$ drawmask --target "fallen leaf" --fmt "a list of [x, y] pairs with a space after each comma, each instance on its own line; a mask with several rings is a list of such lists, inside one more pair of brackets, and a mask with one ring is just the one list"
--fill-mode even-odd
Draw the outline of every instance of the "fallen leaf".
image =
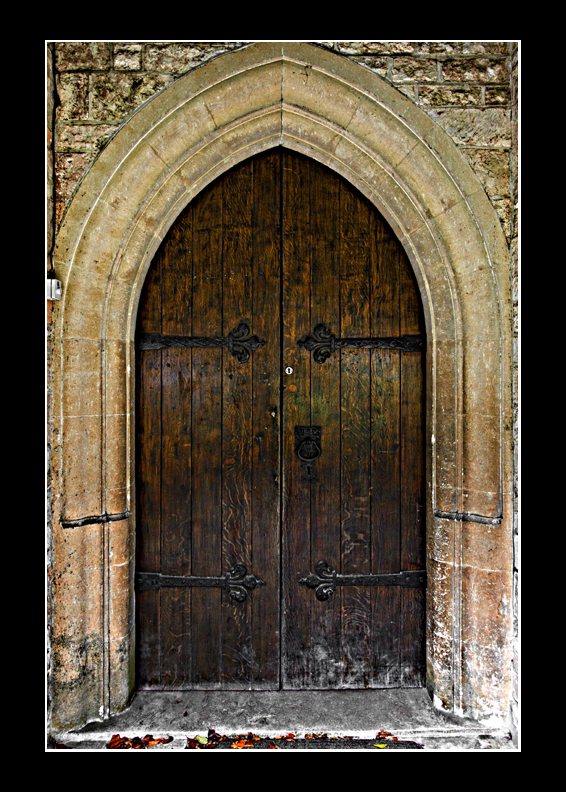
[[374, 744], [374, 747], [383, 748], [387, 748], [387, 744]]
[[111, 749], [125, 749], [130, 748], [131, 741], [127, 737], [122, 737], [118, 734], [114, 734], [111, 738], [110, 742], [106, 746], [106, 748]]
[[54, 748], [52, 749], [71, 749], [71, 747], [61, 743], [54, 742], [52, 747]]
[[253, 742], [247, 739], [240, 739], [235, 741], [235, 742], [231, 744], [231, 748], [240, 749], [247, 747], [252, 747], [253, 749]]
[[278, 749], [277, 745], [276, 747], [272, 742], [269, 746], [269, 749]]
[[113, 735], [106, 748], [113, 749], [144, 749], [147, 747], [152, 747], [160, 743], [167, 744], [173, 740], [172, 736], [165, 738], [155, 738], [151, 735], [147, 735], [142, 738], [136, 737], [138, 736], [132, 738], [122, 737], [118, 734]]

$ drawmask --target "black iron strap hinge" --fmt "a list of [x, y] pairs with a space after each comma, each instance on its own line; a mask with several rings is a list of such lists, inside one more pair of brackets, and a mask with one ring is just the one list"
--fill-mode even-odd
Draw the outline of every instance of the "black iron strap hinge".
[[326, 601], [338, 586], [396, 586], [416, 588], [426, 588], [426, 570], [412, 570], [403, 572], [362, 575], [345, 575], [337, 573], [326, 561], [320, 560], [315, 565], [315, 573], [310, 573], [307, 577], [299, 579], [299, 583], [316, 590], [317, 600]]
[[238, 359], [240, 363], [245, 363], [249, 360], [251, 352], [267, 344], [264, 340], [260, 340], [256, 335], [251, 335], [249, 326], [242, 320], [226, 337], [194, 337], [171, 335], [165, 335], [154, 333], [146, 333], [141, 335], [138, 342], [138, 348], [144, 350], [168, 348], [211, 348], [226, 347], [231, 354]]
[[316, 325], [312, 335], [303, 336], [297, 343], [301, 347], [313, 352], [313, 358], [318, 363], [324, 363], [335, 350], [343, 348], [372, 349], [390, 349], [402, 351], [422, 351], [424, 347], [423, 337], [416, 335], [408, 335], [397, 337], [367, 338], [337, 338], [323, 323]]
[[153, 591], [165, 588], [196, 587], [200, 588], [211, 587], [221, 588], [228, 593], [230, 597], [238, 602], [242, 602], [246, 600], [249, 592], [258, 587], [266, 585], [264, 581], [254, 575], [248, 575], [246, 565], [238, 561], [222, 576], [215, 577], [181, 576], [163, 575], [159, 573], [138, 573], [136, 577], [138, 591]]

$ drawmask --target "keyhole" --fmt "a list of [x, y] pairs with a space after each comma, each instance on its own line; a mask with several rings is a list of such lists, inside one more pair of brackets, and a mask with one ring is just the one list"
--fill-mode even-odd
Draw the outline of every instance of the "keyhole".
[[285, 372], [288, 376], [289, 375], [293, 373], [293, 368], [289, 366], [287, 368], [286, 366]]

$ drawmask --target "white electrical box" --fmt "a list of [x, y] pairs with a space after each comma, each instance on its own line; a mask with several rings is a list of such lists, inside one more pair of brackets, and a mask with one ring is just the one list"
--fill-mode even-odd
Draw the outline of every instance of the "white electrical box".
[[50, 279], [48, 278], [46, 282], [47, 283], [46, 292], [46, 296], [48, 300], [60, 300], [62, 296], [62, 285], [60, 281], [55, 279]]

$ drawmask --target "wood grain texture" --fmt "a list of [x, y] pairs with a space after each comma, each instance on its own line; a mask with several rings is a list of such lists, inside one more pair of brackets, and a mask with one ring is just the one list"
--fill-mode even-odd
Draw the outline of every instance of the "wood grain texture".
[[[322, 455], [316, 463], [317, 484], [311, 489], [311, 564], [323, 559], [334, 564], [338, 563], [340, 543], [340, 483], [341, 469], [337, 462], [340, 458], [340, 355], [333, 355], [323, 365], [311, 364], [311, 408], [312, 424], [322, 426]], [[311, 215], [311, 328], [320, 323], [337, 322], [340, 312], [340, 183], [331, 172], [312, 161], [310, 187]], [[341, 674], [337, 658], [341, 657], [340, 629], [342, 592], [338, 591], [321, 609], [319, 602], [310, 597], [310, 652], [313, 658], [310, 667], [310, 685], [315, 688], [325, 689], [341, 686]]]
[[[341, 490], [341, 570], [344, 574], [371, 573], [371, 468], [370, 457], [371, 399], [371, 351], [363, 349], [355, 350], [345, 349], [341, 351], [341, 461], [342, 467]], [[370, 311], [371, 281], [370, 258], [370, 208], [349, 186], [343, 182], [340, 197], [340, 300], [340, 337], [369, 337], [371, 328]], [[367, 587], [358, 586], [344, 588], [342, 595], [342, 645], [344, 672], [343, 687], [368, 688], [371, 678], [371, 591]]]
[[311, 426], [310, 357], [297, 346], [297, 341], [311, 323], [309, 294], [310, 288], [310, 243], [309, 234], [310, 212], [309, 161], [285, 150], [283, 160], [283, 267], [282, 290], [283, 343], [281, 369], [292, 368], [293, 374], [285, 376], [282, 388], [283, 398], [283, 417], [282, 570], [283, 612], [282, 625], [282, 685], [287, 688], [309, 687], [309, 671], [310, 615], [311, 593], [296, 583], [313, 562], [310, 550], [310, 524], [311, 484], [302, 480], [304, 476], [294, 449], [294, 430], [297, 425]]
[[253, 161], [253, 189], [254, 221], [252, 228], [253, 256], [252, 264], [254, 333], [267, 344], [252, 359], [253, 375], [252, 456], [253, 462], [252, 505], [253, 518], [252, 555], [253, 568], [267, 585], [251, 601], [253, 632], [251, 678], [253, 689], [279, 689], [280, 681], [280, 491], [281, 484], [280, 453], [281, 413], [280, 400], [281, 347], [280, 340], [280, 279], [281, 229], [280, 180], [282, 153], [279, 148]]

